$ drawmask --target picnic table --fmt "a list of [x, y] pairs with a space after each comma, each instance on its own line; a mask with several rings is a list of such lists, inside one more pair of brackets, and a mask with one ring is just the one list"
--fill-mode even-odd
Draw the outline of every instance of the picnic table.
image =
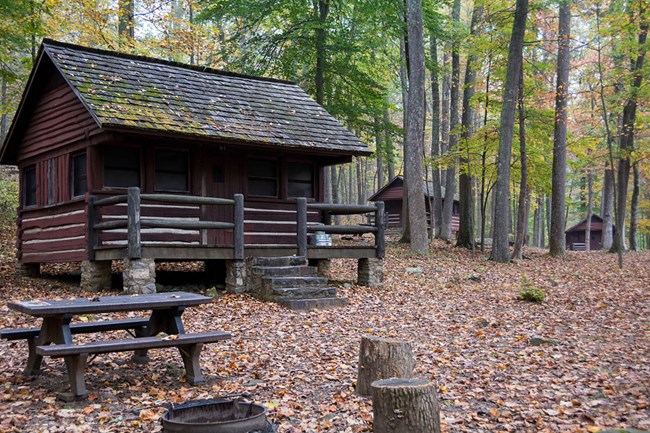
[[[204, 343], [212, 343], [230, 338], [231, 334], [221, 331], [212, 331], [197, 333], [186, 333], [183, 324], [182, 315], [186, 308], [211, 302], [212, 298], [194, 293], [180, 292], [170, 292], [145, 295], [125, 295], [53, 300], [12, 301], [7, 304], [9, 308], [42, 319], [41, 327], [7, 329], [0, 331], [0, 337], [10, 340], [27, 339], [29, 353], [24, 375], [34, 375], [39, 374], [43, 356], [64, 357], [71, 391], [58, 396], [66, 401], [84, 399], [87, 395], [84, 378], [85, 367], [88, 356], [101, 353], [134, 351], [133, 360], [137, 362], [148, 362], [148, 349], [168, 347], [177, 347], [182, 357], [188, 382], [195, 384], [203, 381], [199, 361], [200, 352]], [[103, 320], [91, 322], [73, 321], [73, 317], [102, 313], [128, 312], [131, 311], [151, 311], [149, 317]], [[77, 343], [73, 339], [74, 334], [99, 333], [124, 329], [130, 334], [130, 338]]]

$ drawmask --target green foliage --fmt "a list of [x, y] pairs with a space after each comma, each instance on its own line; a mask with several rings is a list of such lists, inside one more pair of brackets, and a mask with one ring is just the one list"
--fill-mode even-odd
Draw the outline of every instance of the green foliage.
[[544, 290], [539, 288], [535, 286], [533, 282], [524, 274], [522, 277], [521, 285], [522, 289], [518, 295], [518, 299], [525, 301], [530, 302], [540, 303], [544, 301], [546, 294]]
[[6, 178], [0, 178], [0, 227], [8, 226], [14, 223], [16, 216], [16, 210], [19, 204], [18, 182], [14, 179]]

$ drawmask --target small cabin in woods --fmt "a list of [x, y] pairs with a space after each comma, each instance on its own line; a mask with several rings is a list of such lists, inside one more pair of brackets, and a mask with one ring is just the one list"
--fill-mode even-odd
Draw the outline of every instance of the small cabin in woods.
[[[295, 84], [275, 79], [247, 76], [184, 64], [73, 45], [45, 39], [42, 44], [16, 114], [0, 153], [0, 164], [17, 165], [20, 173], [20, 206], [18, 212], [18, 263], [33, 267], [46, 262], [88, 262], [92, 265], [119, 259], [192, 260], [239, 262], [250, 256], [289, 256], [298, 254], [314, 260], [347, 257], [362, 259], [383, 257], [383, 244], [376, 227], [331, 227], [331, 214], [376, 212], [378, 207], [324, 205], [324, 169], [330, 165], [349, 162], [353, 156], [369, 155], [372, 151]], [[359, 246], [311, 245], [312, 234], [317, 231], [332, 234], [364, 231], [375, 234], [376, 242]]]
[[[587, 217], [575, 225], [565, 231], [566, 243], [567, 248], [571, 250], [585, 250], [586, 236]], [[598, 250], [602, 248], [603, 232], [603, 219], [598, 215], [592, 214], [591, 218], [590, 237], [590, 250]]]
[[[376, 202], [380, 201], [384, 202], [385, 208], [387, 215], [389, 228], [398, 228], [402, 227], [402, 218], [404, 190], [404, 183], [403, 176], [396, 176], [391, 180], [368, 199], [369, 201]], [[425, 202], [427, 217], [427, 223], [431, 226], [431, 207], [433, 203], [433, 187], [431, 182], [424, 182]], [[452, 232], [457, 232], [459, 227], [459, 201], [454, 197], [452, 213]], [[442, 186], [443, 203], [444, 205], [445, 190]]]

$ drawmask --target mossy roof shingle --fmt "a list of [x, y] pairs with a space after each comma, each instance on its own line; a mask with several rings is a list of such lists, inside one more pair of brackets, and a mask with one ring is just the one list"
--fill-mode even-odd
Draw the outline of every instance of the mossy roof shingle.
[[44, 50], [102, 127], [126, 128], [205, 137], [220, 140], [299, 148], [325, 149], [350, 154], [369, 154], [369, 148], [338, 122], [297, 85], [284, 81], [245, 76], [154, 59], [92, 49], [46, 40], [43, 44]]

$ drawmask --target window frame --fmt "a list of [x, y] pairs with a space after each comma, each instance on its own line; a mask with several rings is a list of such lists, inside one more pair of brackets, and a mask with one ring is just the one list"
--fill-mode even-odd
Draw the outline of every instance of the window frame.
[[46, 160], [47, 189], [47, 194], [46, 201], [47, 205], [53, 205], [57, 203], [57, 158], [50, 158]]
[[[82, 197], [86, 195], [88, 191], [88, 157], [87, 152], [79, 152], [81, 153], [70, 154], [70, 195], [71, 199]], [[85, 158], [83, 166], [84, 170], [83, 176], [79, 176], [76, 169], [78, 167], [75, 162], [77, 158], [81, 157]], [[77, 185], [77, 180], [80, 180], [83, 179], [84, 191], [81, 193], [77, 193], [76, 187]]]
[[[143, 175], [142, 165], [143, 161], [142, 156], [142, 151], [139, 147], [123, 146], [114, 146], [108, 147], [108, 146], [103, 148], [102, 157], [102, 187], [105, 189], [126, 189], [130, 187], [138, 187], [142, 189], [143, 182], [142, 173]], [[137, 165], [137, 174], [138, 184], [125, 186], [111, 185], [107, 185], [107, 168], [106, 161], [107, 152], [117, 149], [126, 149], [137, 154], [138, 161]], [[123, 168], [117, 167], [110, 167], [117, 170], [122, 169]]]
[[[167, 148], [154, 148], [153, 169], [153, 187], [154, 191], [159, 192], [184, 193], [189, 193], [191, 190], [190, 180], [191, 182], [191, 159], [189, 150], [185, 149]], [[157, 159], [161, 152], [168, 152], [172, 153], [183, 154], [186, 160], [184, 175], [185, 173], [185, 189], [179, 189], [159, 188], [157, 184], [158, 165], [158, 161]], [[167, 171], [163, 171], [166, 173], [179, 173], [181, 172]]]
[[[23, 186], [22, 201], [23, 207], [26, 208], [36, 207], [38, 205], [37, 176], [36, 164], [25, 167], [22, 171], [22, 188]], [[28, 188], [28, 179], [33, 179], [33, 188]], [[33, 200], [28, 200], [28, 198], [32, 198], [33, 195]]]
[[[249, 196], [257, 198], [274, 199], [282, 199], [281, 189], [282, 167], [279, 160], [276, 158], [263, 158], [248, 158], [247, 165], [247, 191]], [[251, 176], [251, 163], [255, 161], [269, 162], [274, 164], [275, 172], [275, 176], [273, 177], [254, 175], [256, 176]], [[251, 180], [271, 181], [275, 181], [275, 195], [268, 195], [253, 193], [251, 190]]]
[[290, 167], [292, 164], [305, 166], [309, 167], [310, 173], [310, 178], [308, 182], [311, 188], [311, 196], [305, 196], [305, 198], [310, 199], [315, 199], [316, 193], [316, 182], [315, 178], [316, 172], [316, 168], [313, 162], [309, 161], [293, 160], [287, 160], [284, 165], [285, 167], [286, 198], [289, 199], [294, 199], [302, 196], [297, 196], [291, 195], [290, 188], [291, 183], [306, 184], [308, 181], [292, 178], [291, 173]]

